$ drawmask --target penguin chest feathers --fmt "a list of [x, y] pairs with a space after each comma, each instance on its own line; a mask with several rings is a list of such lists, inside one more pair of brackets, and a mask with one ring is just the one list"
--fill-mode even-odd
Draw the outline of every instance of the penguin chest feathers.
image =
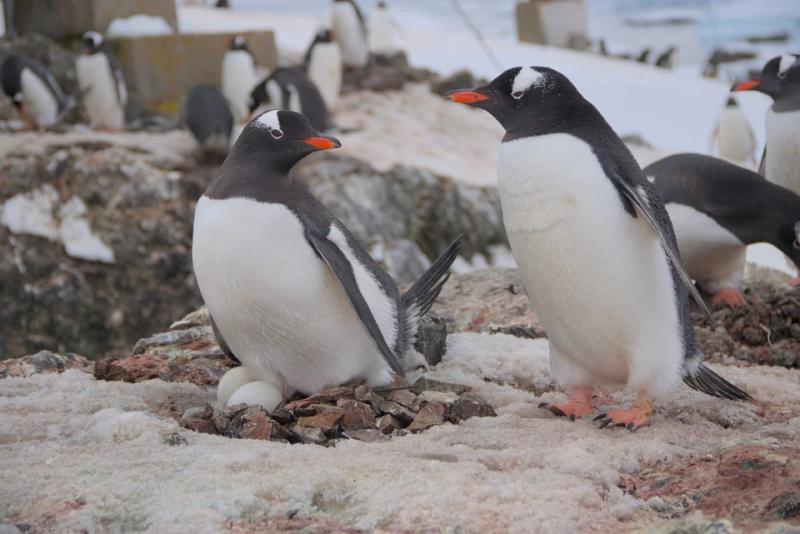
[[27, 112], [34, 121], [41, 127], [51, 126], [56, 122], [59, 112], [58, 108], [59, 104], [56, 98], [46, 84], [31, 70], [26, 68], [21, 71], [21, 84], [23, 96]]
[[93, 55], [79, 57], [76, 61], [76, 72], [81, 90], [84, 94], [84, 106], [91, 122], [97, 127], [104, 127], [114, 129], [120, 129], [124, 124], [124, 109], [118, 97], [116, 82], [107, 57], [104, 53], [91, 54]]

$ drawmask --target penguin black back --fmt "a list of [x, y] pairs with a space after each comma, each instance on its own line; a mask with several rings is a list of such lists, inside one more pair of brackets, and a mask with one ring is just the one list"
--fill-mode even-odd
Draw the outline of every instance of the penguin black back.
[[182, 121], [188, 128], [201, 146], [209, 144], [218, 145], [220, 149], [227, 148], [233, 126], [233, 117], [226, 99], [219, 90], [212, 86], [206, 85], [199, 85], [193, 87], [188, 94], [182, 110]]
[[[299, 111], [310, 121], [313, 127], [323, 131], [330, 127], [329, 116], [327, 107], [317, 87], [300, 67], [279, 67], [272, 72], [270, 76], [258, 83], [251, 92], [249, 106], [251, 113], [262, 105], [267, 105], [277, 109]], [[299, 109], [293, 109], [293, 92], [299, 100]]]

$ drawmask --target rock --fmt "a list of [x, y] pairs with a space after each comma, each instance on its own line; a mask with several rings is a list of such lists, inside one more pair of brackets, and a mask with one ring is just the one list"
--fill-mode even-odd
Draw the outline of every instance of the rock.
[[385, 396], [386, 399], [397, 403], [404, 407], [405, 407], [414, 412], [418, 412], [421, 405], [419, 400], [416, 395], [407, 389], [400, 389], [388, 392]]
[[0, 361], [0, 379], [11, 377], [26, 377], [34, 374], [60, 372], [70, 369], [77, 369], [92, 374], [94, 365], [84, 357], [73, 353], [54, 353], [47, 350], [43, 350], [36, 353], [19, 358]]
[[416, 350], [424, 356], [426, 362], [430, 365], [435, 365], [441, 362], [443, 356], [446, 350], [447, 324], [445, 320], [437, 316], [431, 314], [427, 314], [421, 318], [418, 326], [416, 340], [414, 346]]
[[335, 430], [345, 413], [344, 409], [336, 407], [324, 407], [324, 410], [317, 414], [310, 416], [300, 417], [297, 424], [302, 427], [313, 428], [317, 428], [327, 432]]
[[427, 402], [421, 409], [414, 419], [408, 426], [406, 430], [413, 432], [424, 430], [431, 427], [443, 424], [445, 420], [445, 405], [438, 402]]
[[135, 355], [127, 358], [106, 358], [97, 362], [95, 366], [95, 375], [98, 379], [111, 381], [138, 382], [159, 378], [162, 374], [166, 375], [169, 370], [169, 363], [162, 359], [149, 355]]
[[344, 436], [350, 439], [367, 442], [380, 442], [389, 440], [390, 436], [386, 435], [380, 430], [373, 428], [369, 429], [344, 431]]
[[191, 430], [202, 433], [213, 434], [218, 434], [217, 430], [212, 420], [213, 414], [213, 409], [209, 404], [202, 407], [188, 408], [183, 414], [180, 421], [182, 426]]
[[367, 385], [363, 384], [355, 388], [354, 392], [354, 396], [356, 400], [363, 402], [369, 402], [371, 399], [371, 390]]
[[328, 440], [325, 434], [321, 429], [312, 427], [305, 427], [297, 425], [293, 428], [292, 433], [300, 442], [307, 444], [315, 444], [320, 445], [327, 444]]
[[468, 386], [457, 384], [446, 383], [421, 377], [411, 386], [410, 391], [419, 394], [425, 391], [432, 391], [449, 393], [453, 393], [459, 395], [470, 390]]
[[428, 70], [411, 67], [404, 52], [401, 51], [389, 56], [383, 55], [372, 55], [369, 64], [364, 68], [344, 70], [342, 92], [346, 93], [360, 90], [381, 91], [400, 90], [406, 82], [418, 82], [433, 79], [436, 75]]
[[400, 422], [396, 418], [391, 415], [385, 415], [376, 420], [376, 425], [380, 432], [384, 434], [390, 434], [402, 426]]
[[373, 391], [370, 398], [372, 406], [382, 413], [391, 415], [405, 425], [411, 422], [416, 415], [408, 409], [399, 404], [385, 399]]
[[398, 239], [390, 242], [380, 241], [370, 248], [370, 254], [395, 280], [400, 285], [409, 285], [417, 281], [431, 265], [431, 260], [427, 258], [416, 243], [408, 239]]
[[225, 431], [225, 435], [229, 437], [248, 439], [259, 439], [263, 440], [278, 439], [287, 439], [288, 433], [279, 424], [271, 419], [268, 412], [259, 406], [251, 406], [233, 417]]
[[365, 403], [353, 400], [345, 399], [340, 399], [338, 405], [343, 411], [340, 423], [342, 430], [346, 431], [375, 428], [375, 415], [371, 407]]
[[341, 398], [354, 398], [354, 388], [349, 386], [338, 386], [328, 388], [317, 394], [308, 397], [308, 401], [313, 401], [317, 403], [326, 403], [335, 402]]
[[495, 417], [497, 414], [493, 407], [480, 397], [474, 394], [467, 392], [456, 399], [448, 408], [447, 419], [454, 423], [458, 423], [464, 420], [474, 417]]
[[447, 406], [453, 404], [459, 397], [457, 394], [449, 391], [442, 391], [428, 390], [422, 392], [419, 396], [419, 400], [426, 402], [436, 402]]

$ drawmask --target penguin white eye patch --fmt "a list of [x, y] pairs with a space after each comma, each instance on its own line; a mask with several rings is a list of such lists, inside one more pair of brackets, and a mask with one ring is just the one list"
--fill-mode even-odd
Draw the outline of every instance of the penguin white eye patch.
[[521, 99], [525, 92], [533, 86], [543, 83], [544, 74], [530, 67], [522, 67], [516, 75], [513, 82], [511, 92], [511, 96], [516, 99]]
[[782, 78], [786, 76], [788, 71], [797, 61], [799, 57], [792, 55], [786, 54], [782, 55], [778, 66], [778, 76]]

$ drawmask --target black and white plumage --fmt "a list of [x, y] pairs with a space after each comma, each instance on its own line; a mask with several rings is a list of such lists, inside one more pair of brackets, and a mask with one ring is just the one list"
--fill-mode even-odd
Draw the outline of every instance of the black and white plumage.
[[[198, 284], [225, 348], [240, 361], [259, 384], [261, 402], [269, 409], [294, 392], [312, 394], [330, 386], [361, 377], [373, 385], [386, 384], [403, 371], [402, 363], [415, 337], [418, 319], [427, 311], [446, 280], [448, 270], [460, 247], [457, 240], [404, 295], [400, 293], [393, 279], [378, 266], [344, 226], [290, 173], [295, 164], [314, 151], [339, 147], [338, 140], [320, 135], [300, 113], [274, 110], [262, 114], [249, 123], [232, 148], [218, 175], [196, 205], [193, 243], [193, 262]], [[244, 395], [236, 392], [227, 402], [241, 402]]]
[[742, 167], [713, 157], [696, 154], [678, 154], [661, 159], [644, 169], [645, 174], [651, 178], [668, 211], [674, 227], [680, 252], [688, 273], [704, 291], [715, 295], [725, 291], [738, 291], [745, 262], [746, 246], [757, 243], [768, 243], [779, 249], [800, 268], [800, 196], [765, 179], [760, 175]]
[[654, 64], [658, 67], [662, 68], [673, 69], [673, 56], [677, 49], [676, 47], [672, 46], [658, 56]]
[[322, 29], [316, 35], [309, 47], [304, 57], [304, 64], [306, 73], [309, 79], [315, 84], [324, 100], [327, 107], [333, 106], [338, 99], [341, 91], [343, 68], [341, 53], [339, 47], [334, 40], [331, 31], [327, 29]]
[[369, 60], [369, 55], [366, 22], [355, 0], [334, 0], [331, 24], [334, 37], [341, 50], [343, 63], [346, 67], [359, 68], [366, 66]]
[[76, 60], [76, 73], [85, 111], [93, 127], [110, 130], [121, 130], [125, 124], [125, 112], [128, 100], [128, 92], [123, 73], [112, 56], [106, 49], [103, 36], [97, 32], [91, 31], [85, 33], [83, 37], [83, 53]]
[[636, 420], [626, 421], [627, 415], [612, 415], [603, 423], [630, 424], [634, 429], [650, 418], [642, 414], [652, 411], [652, 399], [672, 391], [681, 380], [710, 395], [740, 399], [748, 395], [700, 364], [700, 348], [694, 336], [690, 312], [690, 293], [705, 306], [682, 266], [669, 217], [660, 199], [625, 145], [599, 113], [561, 73], [543, 66], [508, 69], [487, 86], [448, 94], [452, 100], [481, 108], [492, 114], [507, 130], [501, 146], [498, 168], [498, 185], [507, 234], [532, 304], [549, 336], [551, 352], [551, 368], [557, 380], [570, 389], [584, 391], [595, 383], [625, 384], [639, 395], [643, 406]]
[[756, 140], [749, 122], [734, 97], [730, 96], [721, 112], [711, 139], [711, 145], [718, 157], [733, 162], [745, 165], [755, 165]]
[[243, 36], [235, 36], [230, 41], [229, 48], [224, 54], [222, 64], [222, 75], [221, 84], [222, 92], [228, 101], [236, 123], [245, 122], [249, 115], [247, 103], [251, 91], [257, 81], [256, 67], [255, 60]]
[[22, 117], [29, 122], [40, 128], [50, 127], [56, 125], [73, 104], [72, 100], [66, 96], [53, 76], [43, 65], [33, 59], [12, 54], [7, 57], [0, 68], [0, 75], [4, 92], [10, 98]]
[[227, 152], [233, 127], [234, 120], [227, 101], [224, 96], [217, 88], [207, 85], [199, 85], [193, 87], [189, 92], [182, 108], [181, 121], [190, 131], [201, 148], [221, 152]]
[[248, 105], [251, 114], [263, 105], [271, 109], [278, 109], [298, 112], [306, 116], [314, 128], [324, 131], [330, 127], [330, 121], [327, 107], [324, 99], [318, 89], [301, 68], [295, 67], [279, 67], [273, 71], [270, 76], [255, 85], [249, 96]]

